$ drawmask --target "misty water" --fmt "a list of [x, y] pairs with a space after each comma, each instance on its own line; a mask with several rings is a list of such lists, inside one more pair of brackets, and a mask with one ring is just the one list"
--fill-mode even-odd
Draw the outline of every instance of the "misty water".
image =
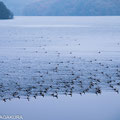
[[25, 120], [34, 120], [32, 119], [41, 120], [39, 119], [46, 120], [67, 120], [65, 119], [74, 120], [72, 119], [79, 120], [81, 119], [86, 120], [120, 120], [119, 110], [120, 112], [120, 97], [119, 93], [120, 87], [120, 23], [120, 17], [111, 17], [106, 17], [16, 17], [12, 20], [1, 20], [0, 23], [0, 115], [22, 115]]

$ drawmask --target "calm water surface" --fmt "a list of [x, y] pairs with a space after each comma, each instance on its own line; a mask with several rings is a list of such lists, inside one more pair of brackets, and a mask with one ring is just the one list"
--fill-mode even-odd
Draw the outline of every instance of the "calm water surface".
[[[120, 88], [119, 84], [120, 80], [120, 21], [120, 17], [114, 17], [17, 17], [13, 20], [0, 21], [0, 90], [0, 115], [22, 115], [25, 120], [120, 120], [120, 96], [117, 92]], [[46, 87], [51, 88], [45, 93], [45, 97], [39, 97], [39, 93], [41, 90], [43, 94]], [[51, 96], [51, 93], [54, 93], [58, 88], [58, 99]], [[96, 88], [100, 88], [102, 92], [100, 95], [96, 95]], [[89, 86], [90, 88], [87, 93], [80, 95], [79, 92], [84, 92]], [[72, 97], [68, 95], [67, 96], [63, 93], [69, 94], [70, 90], [72, 90]], [[90, 86], [91, 79], [95, 79], [93, 81], [94, 87]], [[25, 98], [29, 95], [30, 101]], [[82, 86], [80, 89], [80, 83], [82, 80]], [[36, 93], [36, 99], [33, 97]], [[49, 87], [53, 84], [53, 88]], [[20, 99], [16, 98], [20, 96]]]
[[106, 93], [106, 92], [101, 95], [87, 94], [82, 96], [78, 95], [73, 95], [73, 97], [67, 96], [59, 96], [59, 98], [58, 99], [50, 97], [41, 98], [43, 97], [38, 97], [35, 99], [31, 98], [29, 102], [25, 99], [20, 100], [16, 99], [14, 99], [5, 103], [4, 102], [0, 102], [0, 114], [5, 115], [3, 114], [13, 115], [18, 114], [23, 116], [25, 120], [57, 120], [67, 120], [65, 119], [74, 120], [116, 120], [120, 120], [120, 96], [119, 94], [111, 93]]

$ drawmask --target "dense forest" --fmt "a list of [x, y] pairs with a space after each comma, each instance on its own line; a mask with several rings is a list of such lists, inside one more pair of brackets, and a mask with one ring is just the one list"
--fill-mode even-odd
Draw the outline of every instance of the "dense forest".
[[6, 7], [4, 3], [0, 1], [0, 19], [12, 19], [13, 17], [13, 13]]

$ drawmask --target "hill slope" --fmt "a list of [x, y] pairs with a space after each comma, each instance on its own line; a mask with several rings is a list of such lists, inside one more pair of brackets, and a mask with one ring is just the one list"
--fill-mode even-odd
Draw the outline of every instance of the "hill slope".
[[5, 6], [3, 2], [0, 1], [0, 19], [12, 19], [13, 17], [13, 13]]
[[41, 0], [37, 2], [35, 2], [27, 6], [24, 10], [24, 15], [38, 15], [42, 16], [46, 15], [51, 16], [84, 16], [103, 15], [120, 15], [120, 0], [50, 0]]
[[120, 15], [120, 0], [3, 0], [6, 4], [15, 14], [16, 15], [41, 16], [96, 16], [113, 15]]

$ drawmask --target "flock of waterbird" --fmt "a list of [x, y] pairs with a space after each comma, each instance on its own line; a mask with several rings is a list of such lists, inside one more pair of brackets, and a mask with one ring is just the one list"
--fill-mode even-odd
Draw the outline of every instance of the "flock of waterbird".
[[[73, 31], [68, 29], [67, 30], [54, 28], [55, 30], [47, 28], [48, 30], [42, 28], [39, 30], [44, 31], [40, 33], [38, 29], [31, 30], [34, 28], [28, 30], [28, 28], [22, 30], [22, 29], [13, 30], [11, 33], [11, 29], [7, 32], [7, 37], [9, 37], [8, 42], [5, 35], [0, 37], [1, 41], [3, 38], [7, 41], [3, 43], [0, 41], [3, 45], [7, 46], [5, 50], [5, 54], [1, 53], [0, 56], [0, 100], [3, 100], [5, 102], [14, 98], [19, 98], [17, 99], [25, 98], [29, 101], [31, 97], [37, 98], [37, 96], [51, 96], [57, 98], [61, 95], [68, 95], [72, 96], [74, 94], [78, 94], [82, 95], [87, 93], [91, 93], [100, 94], [104, 91], [113, 91], [119, 94], [120, 86], [120, 68], [119, 59], [115, 59], [112, 55], [107, 57], [103, 55], [105, 51], [101, 51], [97, 50], [93, 52], [89, 50], [83, 53], [77, 48], [81, 48], [82, 43], [79, 37], [82, 37]], [[6, 54], [6, 49], [7, 49], [9, 53], [14, 55]], [[70, 33], [73, 34], [75, 33], [76, 35], [70, 35]], [[47, 34], [51, 37], [47, 37], [46, 35]], [[14, 51], [11, 52], [11, 49], [14, 49]], [[44, 36], [40, 36], [41, 33]], [[120, 43], [117, 43], [119, 47]], [[19, 44], [23, 46], [21, 48]], [[78, 39], [76, 36], [78, 35]], [[61, 36], [58, 35], [61, 34]], [[75, 48], [76, 46], [77, 50]], [[87, 41], [86, 44], [87, 46]], [[72, 45], [72, 50], [71, 48]]]
[[[37, 96], [51, 96], [56, 98], [60, 95], [68, 95], [72, 96], [74, 94], [80, 94], [80, 95], [88, 93], [93, 93], [97, 94], [97, 95], [102, 93], [102, 89], [104, 92], [105, 90], [114, 91], [119, 94], [120, 84], [120, 65], [112, 59], [93, 59], [95, 58], [90, 59], [89, 57], [83, 57], [76, 55], [71, 51], [70, 51], [65, 54], [61, 52], [57, 51], [53, 52], [46, 51], [45, 47], [42, 52], [36, 50], [36, 51], [32, 52], [32, 54], [39, 54], [43, 55], [39, 58], [40, 57], [26, 57], [22, 56], [17, 58], [6, 58], [6, 59], [1, 57], [0, 64], [0, 99], [4, 101], [5, 102], [14, 98], [25, 98], [29, 101], [32, 96], [36, 99]], [[101, 54], [101, 51], [97, 51], [96, 54]], [[27, 48], [23, 48], [23, 52], [27, 50]], [[44, 50], [44, 55], [43, 53]]]

